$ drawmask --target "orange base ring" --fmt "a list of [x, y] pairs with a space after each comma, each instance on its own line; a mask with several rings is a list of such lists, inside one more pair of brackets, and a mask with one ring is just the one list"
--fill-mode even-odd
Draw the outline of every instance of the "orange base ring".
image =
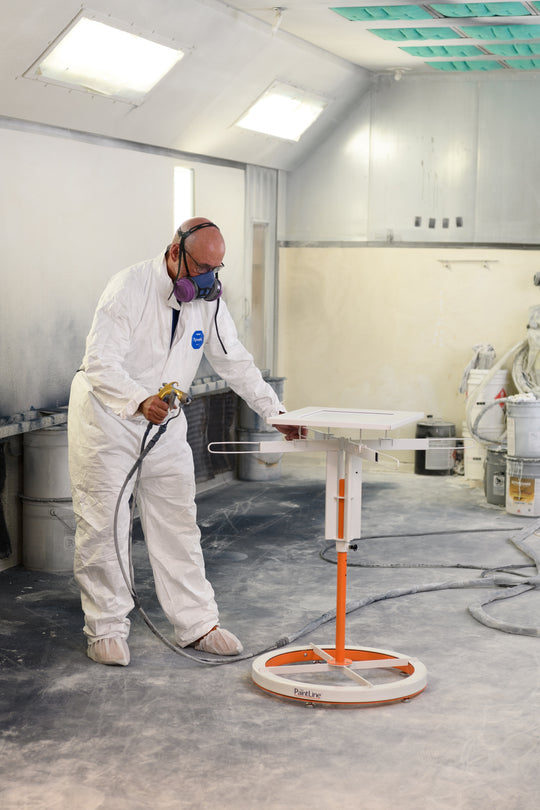
[[309, 647], [293, 647], [280, 651], [273, 651], [258, 657], [252, 664], [252, 679], [262, 689], [272, 694], [306, 703], [337, 704], [362, 706], [386, 704], [409, 699], [423, 691], [427, 684], [427, 670], [419, 660], [391, 651], [362, 647], [348, 647], [344, 650], [347, 659], [352, 662], [337, 663], [333, 655], [336, 648], [327, 646], [321, 648], [313, 644]]

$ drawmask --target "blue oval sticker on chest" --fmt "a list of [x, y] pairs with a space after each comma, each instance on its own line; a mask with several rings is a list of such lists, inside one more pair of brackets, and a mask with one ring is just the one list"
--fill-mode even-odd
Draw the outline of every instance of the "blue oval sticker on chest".
[[204, 333], [200, 330], [196, 330], [193, 334], [191, 340], [191, 344], [194, 349], [200, 349], [204, 342]]

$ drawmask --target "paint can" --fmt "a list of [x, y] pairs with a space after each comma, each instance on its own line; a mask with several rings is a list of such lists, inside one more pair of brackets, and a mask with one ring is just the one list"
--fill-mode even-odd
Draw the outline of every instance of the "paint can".
[[[238, 427], [245, 430], [264, 432], [270, 432], [275, 429], [270, 425], [264, 419], [251, 409], [247, 403], [242, 399], [240, 399], [238, 409]], [[274, 389], [281, 403], [283, 396], [284, 382], [285, 378], [281, 377], [271, 377], [264, 380]]]
[[540, 516], [540, 458], [527, 459], [508, 456], [506, 467], [506, 511], [512, 514], [527, 516]]
[[22, 527], [22, 562], [27, 569], [54, 573], [73, 571], [75, 523], [72, 506], [68, 459], [67, 426], [61, 425], [42, 429], [25, 434], [23, 441], [23, 464]]
[[484, 470], [486, 459], [486, 448], [477, 441], [473, 439], [467, 427], [467, 423], [465, 421], [462, 426], [464, 466], [464, 478], [473, 481], [482, 481], [484, 478]]
[[23, 442], [23, 491], [25, 496], [32, 498], [71, 498], [71, 490], [68, 463], [68, 451], [67, 428], [64, 424], [29, 432], [24, 435]]
[[[255, 450], [254, 446], [247, 444], [244, 448], [239, 448], [238, 459], [238, 478], [247, 481], [259, 481], [278, 480], [281, 475], [281, 462], [282, 454], [278, 452], [240, 452], [244, 449], [248, 451]], [[275, 429], [268, 431], [259, 432], [237, 428], [237, 438], [238, 442], [254, 443], [279, 441], [284, 439], [283, 435]]]
[[453, 473], [455, 461], [455, 440], [456, 432], [454, 423], [429, 415], [425, 419], [416, 424], [416, 438], [432, 438], [438, 440], [426, 450], [415, 450], [415, 473], [425, 475], [448, 475]]
[[[497, 399], [507, 398], [509, 389], [509, 372], [505, 369], [498, 370], [484, 387], [483, 383], [491, 372], [489, 369], [470, 369], [467, 380], [467, 400], [473, 399], [473, 404], [471, 408], [471, 425], [473, 426], [482, 409]], [[504, 402], [498, 407], [491, 407], [481, 416], [475, 431], [483, 438], [496, 440], [500, 438], [506, 428]]]
[[520, 400], [516, 398], [507, 400], [507, 429], [508, 455], [521, 458], [540, 458], [540, 400]]
[[487, 449], [484, 471], [484, 492], [488, 503], [501, 506], [505, 506], [506, 490], [506, 449], [503, 445]]
[[73, 572], [75, 527], [71, 500], [37, 499], [22, 496], [22, 560], [24, 567], [29, 570], [56, 573]]

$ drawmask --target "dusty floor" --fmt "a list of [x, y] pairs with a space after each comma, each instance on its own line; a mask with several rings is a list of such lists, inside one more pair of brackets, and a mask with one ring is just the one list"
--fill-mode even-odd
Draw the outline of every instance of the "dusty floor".
[[[364, 474], [363, 537], [356, 552], [349, 554], [348, 603], [380, 596], [376, 601], [347, 615], [347, 643], [397, 651], [421, 659], [428, 671], [426, 691], [409, 701], [368, 708], [343, 708], [299, 703], [265, 693], [251, 681], [251, 659], [211, 668], [172, 653], [134, 613], [130, 641], [132, 663], [128, 668], [102, 667], [85, 657], [78, 592], [70, 574], [41, 574], [16, 567], [0, 574], [1, 685], [0, 806], [5, 810], [201, 810], [208, 807], [223, 810], [338, 810], [484, 810], [532, 810], [537, 807], [540, 784], [540, 639], [516, 631], [540, 626], [540, 595], [537, 588], [485, 608], [496, 622], [508, 622], [512, 633], [483, 625], [472, 616], [468, 607], [507, 592], [507, 585], [481, 587], [482, 570], [507, 567], [517, 582], [538, 572], [532, 562], [510, 540], [537, 523], [534, 518], [520, 518], [486, 502], [482, 489], [456, 477], [418, 476], [367, 469]], [[335, 606], [335, 553], [324, 540], [324, 473], [321, 467], [298, 464], [285, 457], [280, 481], [232, 483], [198, 498], [208, 576], [215, 588], [223, 624], [242, 638], [247, 653], [258, 653], [279, 639], [294, 633]], [[170, 633], [155, 601], [144, 544], [138, 537], [133, 547], [138, 588], [147, 611], [165, 633]], [[334, 643], [334, 623], [330, 621], [296, 642]], [[397, 589], [411, 594], [383, 599]]]

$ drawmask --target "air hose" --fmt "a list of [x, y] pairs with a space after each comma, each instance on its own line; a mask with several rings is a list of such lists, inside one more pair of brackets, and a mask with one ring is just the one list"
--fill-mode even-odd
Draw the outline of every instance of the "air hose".
[[[480, 578], [470, 580], [433, 583], [396, 590], [380, 595], [366, 598], [359, 602], [347, 604], [347, 614], [367, 605], [383, 600], [417, 593], [447, 589], [481, 587], [505, 587], [505, 592], [469, 606], [468, 610], [475, 619], [486, 626], [506, 633], [540, 637], [540, 626], [522, 626], [501, 620], [494, 619], [484, 610], [485, 606], [505, 599], [521, 595], [540, 586], [540, 519], [528, 527], [523, 528], [511, 541], [523, 554], [531, 559], [531, 563], [518, 565], [512, 564], [492, 568], [485, 566], [458, 564], [451, 565], [438, 563], [402, 564], [366, 563], [362, 562], [348, 563], [348, 567], [377, 568], [454, 568], [479, 569], [483, 572]], [[372, 539], [417, 536], [427, 536], [437, 534], [449, 534], [457, 532], [433, 532], [427, 533], [364, 537], [363, 540]], [[537, 569], [536, 575], [530, 576], [518, 573], [519, 569], [533, 567]], [[327, 562], [335, 563], [325, 555], [334, 544], [328, 544], [320, 553], [321, 558]], [[508, 531], [504, 528], [492, 529], [462, 530], [463, 534], [473, 531], [481, 532]], [[326, 615], [326, 621], [336, 616], [334, 611]], [[531, 537], [536, 537], [538, 549], [530, 542]], [[516, 581], [515, 577], [521, 577], [521, 581]], [[495, 576], [484, 576], [489, 573]]]
[[[474, 439], [484, 447], [504, 443], [505, 439], [505, 430], [495, 439], [482, 436], [478, 431], [478, 425], [487, 410], [495, 405], [502, 405], [508, 398], [499, 398], [483, 407], [478, 413], [473, 424], [472, 419], [472, 412], [481, 393], [495, 375], [511, 357], [513, 358], [511, 371], [513, 383], [519, 395], [525, 395], [533, 399], [540, 399], [540, 382], [537, 371], [537, 361], [540, 355], [540, 306], [536, 305], [529, 310], [529, 319], [527, 327], [527, 338], [514, 345], [496, 364], [491, 367], [482, 382], [472, 391], [468, 393], [468, 401], [466, 407], [466, 418], [467, 428]], [[472, 365], [472, 361], [465, 371], [460, 391], [464, 391], [465, 378]], [[483, 348], [477, 345], [476, 350]], [[483, 347], [485, 356], [487, 350]]]
[[[133, 523], [138, 489], [143, 461], [165, 432], [169, 423], [180, 415], [181, 406], [189, 404], [191, 400], [185, 394], [175, 387], [178, 383], [171, 383], [163, 386], [159, 393], [161, 399], [168, 401], [169, 407], [173, 407], [175, 399], [179, 400], [178, 413], [159, 426], [157, 431], [150, 441], [146, 443], [153, 424], [149, 423], [144, 434], [139, 455], [135, 462], [129, 471], [119, 492], [114, 513], [113, 526], [114, 545], [118, 562], [124, 581], [133, 600], [135, 607], [153, 634], [175, 653], [202, 664], [215, 666], [228, 664], [246, 660], [278, 648], [290, 642], [288, 639], [283, 639], [266, 649], [256, 653], [242, 655], [224, 659], [219, 658], [207, 659], [197, 655], [192, 655], [176, 645], [160, 632], [148, 616], [142, 606], [136, 589], [132, 556]], [[121, 555], [118, 534], [118, 519], [121, 503], [129, 482], [136, 473], [136, 478], [131, 498], [128, 540], [128, 559], [129, 571], [126, 571]]]
[[[521, 531], [512, 541], [516, 547], [533, 560], [537, 569], [537, 575], [529, 578], [517, 573], [520, 568], [530, 568], [531, 564], [499, 566], [495, 568], [484, 566], [460, 564], [409, 564], [347, 563], [353, 567], [426, 568], [480, 569], [484, 573], [476, 579], [429, 583], [406, 588], [392, 590], [382, 594], [366, 597], [359, 601], [347, 603], [346, 614], [352, 613], [365, 606], [389, 599], [420, 593], [451, 589], [487, 587], [504, 587], [508, 591], [503, 595], [497, 596], [469, 607], [469, 611], [474, 618], [485, 625], [505, 632], [536, 636], [540, 636], [540, 627], [519, 627], [506, 622], [493, 620], [484, 609], [485, 605], [529, 591], [540, 585], [540, 554], [527, 541], [540, 527], [540, 519], [530, 527]], [[231, 657], [209, 659], [188, 653], [165, 637], [153, 623], [144, 610], [135, 587], [132, 557], [132, 541], [134, 514], [141, 469], [143, 461], [165, 432], [170, 421], [180, 415], [180, 406], [177, 413], [160, 426], [150, 442], [146, 444], [152, 426], [150, 422], [142, 440], [140, 454], [128, 473], [119, 493], [114, 514], [114, 540], [116, 553], [123, 578], [137, 610], [153, 634], [175, 653], [204, 665], [217, 666], [241, 662], [281, 648], [312, 632], [336, 617], [336, 609], [323, 614], [300, 629], [257, 652]], [[122, 498], [129, 482], [135, 473], [137, 476], [131, 498], [128, 543], [129, 574], [125, 569], [121, 556], [118, 537], [118, 516]], [[400, 535], [388, 535], [361, 538], [366, 539], [390, 538], [398, 536], [420, 536], [457, 533], [448, 531]], [[174, 388], [170, 396], [181, 394], [180, 405], [187, 404], [191, 400]], [[320, 553], [321, 558], [327, 562], [334, 562], [324, 555], [334, 544], [329, 544]], [[504, 528], [493, 529], [461, 530], [467, 532], [508, 531]], [[515, 576], [524, 576], [520, 583], [516, 584]], [[493, 575], [485, 576], [488, 572]]]

